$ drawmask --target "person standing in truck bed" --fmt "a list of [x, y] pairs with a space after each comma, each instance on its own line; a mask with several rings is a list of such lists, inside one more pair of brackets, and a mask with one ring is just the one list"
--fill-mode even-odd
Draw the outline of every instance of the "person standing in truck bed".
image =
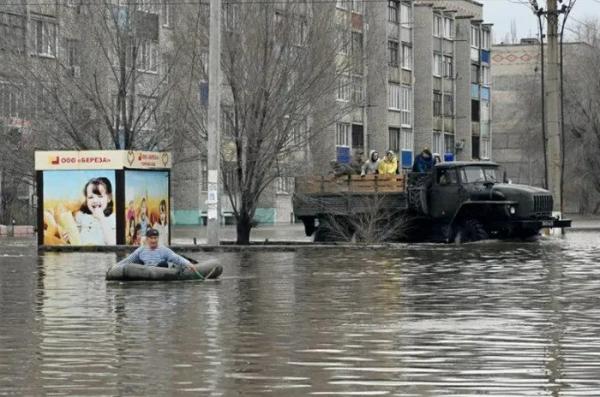
[[378, 170], [379, 174], [384, 175], [394, 175], [397, 173], [398, 165], [398, 161], [392, 150], [388, 150], [383, 160], [379, 163]]
[[413, 166], [412, 171], [422, 173], [428, 172], [432, 172], [431, 171], [435, 163], [432, 154], [428, 148], [424, 148], [420, 154], [416, 156]]

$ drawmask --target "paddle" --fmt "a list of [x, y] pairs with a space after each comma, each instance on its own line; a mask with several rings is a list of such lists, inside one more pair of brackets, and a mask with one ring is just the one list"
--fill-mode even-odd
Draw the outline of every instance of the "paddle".
[[[179, 254], [179, 255], [193, 264], [197, 264], [200, 263], [196, 260], [185, 255], [181, 254]], [[206, 278], [196, 270], [192, 265], [192, 269], [194, 269], [194, 272], [198, 278], [203, 280]]]

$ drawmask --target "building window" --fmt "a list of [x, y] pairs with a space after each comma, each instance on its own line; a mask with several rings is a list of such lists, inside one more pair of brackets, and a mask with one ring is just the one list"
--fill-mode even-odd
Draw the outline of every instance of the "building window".
[[480, 48], [480, 39], [479, 30], [477, 27], [473, 26], [471, 26], [471, 46], [476, 48]]
[[401, 112], [401, 125], [404, 127], [409, 127], [412, 125], [411, 116], [411, 97], [412, 91], [410, 87], [406, 86], [402, 86], [401, 89], [402, 95]]
[[480, 122], [485, 123], [489, 122], [490, 117], [490, 113], [489, 111], [490, 107], [488, 101], [483, 101], [483, 99], [480, 103]]
[[336, 123], [336, 146], [340, 146], [351, 147], [351, 125], [348, 123]]
[[203, 192], [208, 190], [208, 171], [207, 160], [201, 160], [200, 164], [201, 176], [201, 191], [204, 191]]
[[443, 69], [442, 62], [442, 56], [439, 54], [434, 54], [433, 57], [433, 75], [437, 77], [441, 77], [442, 75], [442, 67]]
[[444, 116], [453, 116], [454, 114], [454, 110], [453, 95], [451, 94], [444, 94], [443, 97], [443, 101], [444, 109], [443, 114], [444, 112]]
[[389, 0], [388, 3], [388, 21], [391, 22], [395, 23], [399, 23], [400, 19], [400, 5], [399, 1], [395, 0]]
[[162, 0], [162, 10], [163, 22], [163, 26], [169, 27], [174, 25], [173, 21], [174, 17], [173, 10], [171, 2], [173, 0]]
[[344, 75], [338, 76], [337, 99], [338, 101], [347, 102], [351, 101], [352, 90], [352, 86], [351, 81], [349, 77]]
[[363, 93], [363, 81], [362, 77], [353, 77], [352, 80], [352, 100], [357, 104], [362, 104], [364, 98]]
[[389, 140], [388, 149], [393, 151], [396, 153], [400, 152], [401, 148], [401, 132], [400, 128], [389, 128]]
[[454, 21], [450, 18], [445, 17], [447, 18], [444, 18], [444, 37], [450, 39], [454, 37]]
[[449, 56], [444, 56], [443, 59], [443, 73], [444, 77], [449, 79], [453, 79], [453, 58]]
[[409, 129], [402, 129], [402, 131], [401, 150], [413, 150], [413, 145], [414, 141], [413, 136], [413, 131]]
[[388, 62], [390, 66], [394, 67], [398, 67], [399, 63], [399, 44], [398, 42], [393, 40], [389, 40], [388, 43]]
[[393, 83], [389, 83], [388, 106], [389, 110], [395, 110], [400, 111], [402, 106], [402, 94], [401, 85]]
[[480, 120], [480, 110], [479, 101], [477, 100], [473, 100], [472, 98], [471, 103], [472, 103], [471, 108], [472, 112], [471, 113], [472, 115], [471, 120], [474, 122], [479, 122]]
[[357, 73], [362, 74], [363, 58], [363, 34], [359, 32], [354, 32], [354, 30], [351, 34], [352, 41], [351, 45], [352, 57], [352, 67], [354, 72]]
[[480, 138], [477, 136], [473, 136], [472, 139], [472, 158], [475, 159], [480, 159]]
[[480, 144], [480, 151], [481, 159], [485, 159], [488, 160], [491, 158], [490, 153], [490, 141], [487, 139], [481, 139]]
[[474, 84], [479, 84], [480, 79], [479, 78], [480, 68], [478, 65], [472, 64], [471, 67], [471, 83]]
[[482, 77], [482, 84], [487, 85], [491, 84], [490, 83], [490, 71], [489, 67], [483, 66], [481, 67]]
[[444, 134], [444, 153], [455, 153], [455, 140], [454, 135], [450, 134]]
[[41, 20], [31, 19], [31, 29], [33, 44], [33, 49], [35, 54], [39, 55], [55, 57], [56, 53], [57, 28], [56, 24], [46, 20]]
[[294, 182], [294, 178], [292, 177], [278, 177], [276, 181], [276, 193], [279, 194], [289, 194], [293, 192]]
[[433, 95], [433, 115], [437, 117], [442, 115], [442, 94], [439, 92], [434, 92]]
[[433, 146], [432, 144], [433, 153], [444, 154], [442, 136], [441, 132], [437, 131], [438, 132], [434, 131], [433, 134]]
[[352, 12], [359, 14], [362, 14], [363, 10], [363, 0], [352, 0]]
[[490, 31], [488, 30], [483, 30], [482, 33], [482, 49], [489, 50], [490, 46]]
[[70, 67], [76, 66], [80, 66], [79, 55], [79, 48], [80, 42], [77, 40], [67, 39], [66, 43], [66, 47], [67, 65]]
[[402, 3], [400, 5], [400, 23], [405, 27], [411, 23], [411, 8], [410, 4]]
[[2, 12], [0, 12], [0, 48], [16, 51], [23, 51], [25, 46], [25, 17], [20, 15], [13, 14]]
[[404, 69], [411, 70], [412, 68], [412, 47], [408, 45], [404, 44], [402, 44], [402, 68]]
[[437, 37], [441, 37], [442, 35], [443, 30], [442, 19], [439, 15], [434, 15], [433, 20], [433, 36]]
[[157, 72], [158, 70], [158, 61], [157, 63], [158, 55], [158, 46], [156, 42], [147, 40], [140, 44], [137, 55], [137, 69], [142, 71]]
[[337, 0], [336, 2], [336, 6], [337, 8], [346, 10], [350, 7], [348, 7], [351, 0]]
[[24, 106], [22, 86], [6, 82], [0, 82], [0, 117], [9, 118], [23, 118], [23, 106]]
[[224, 5], [223, 15], [224, 23], [224, 29], [231, 32], [235, 31], [238, 27], [239, 23], [239, 5], [231, 2], [226, 2]]
[[352, 124], [352, 147], [355, 149], [363, 149], [364, 147], [364, 130], [363, 125], [356, 124]]

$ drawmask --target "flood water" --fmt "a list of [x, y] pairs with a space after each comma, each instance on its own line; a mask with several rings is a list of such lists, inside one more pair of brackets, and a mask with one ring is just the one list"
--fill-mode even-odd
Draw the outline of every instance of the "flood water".
[[218, 257], [226, 268], [220, 282], [128, 283], [106, 283], [103, 272], [118, 258], [113, 254], [47, 254], [39, 257], [28, 241], [0, 241], [0, 395], [138, 395], [273, 396], [356, 395], [439, 396], [443, 395], [562, 396], [600, 395], [600, 236], [596, 233], [572, 233], [564, 239], [554, 238], [527, 244], [488, 242], [458, 246], [436, 245], [410, 245], [387, 251], [314, 249], [285, 253], [256, 253], [194, 254], [199, 259]]

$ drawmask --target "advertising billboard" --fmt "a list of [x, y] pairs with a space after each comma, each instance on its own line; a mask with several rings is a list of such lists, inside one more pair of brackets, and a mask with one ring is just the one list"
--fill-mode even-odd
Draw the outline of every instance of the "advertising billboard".
[[116, 194], [115, 171], [109, 170], [65, 170], [55, 171], [47, 170], [42, 173], [43, 183], [43, 243], [50, 246], [59, 245], [116, 245], [116, 209], [115, 201]]
[[139, 245], [144, 242], [146, 230], [150, 227], [159, 230], [159, 243], [165, 245], [169, 245], [169, 171], [125, 170], [125, 214], [125, 245]]

